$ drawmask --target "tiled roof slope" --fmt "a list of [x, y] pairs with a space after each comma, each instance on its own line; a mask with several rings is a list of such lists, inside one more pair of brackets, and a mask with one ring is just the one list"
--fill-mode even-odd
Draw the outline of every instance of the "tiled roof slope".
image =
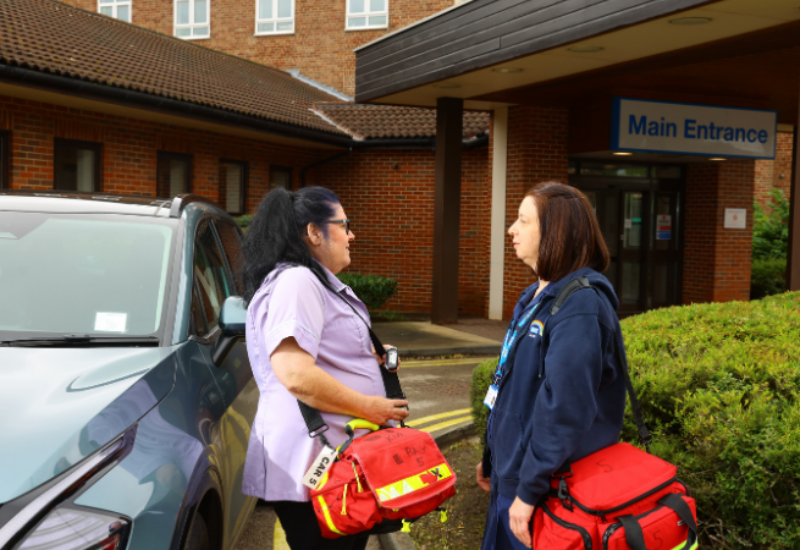
[[338, 101], [335, 97], [296, 79], [287, 73], [205, 48], [200, 46], [50, 0], [0, 0], [0, 63], [11, 65], [169, 98], [338, 135], [343, 133], [313, 112], [311, 108], [315, 103]]
[[[351, 104], [336, 104], [322, 105], [318, 104], [316, 108], [321, 114], [358, 139], [403, 138], [422, 138], [436, 136], [436, 110], [430, 109], [409, 107]], [[463, 139], [469, 139], [484, 133], [489, 129], [490, 117], [488, 112], [464, 111], [463, 122]]]

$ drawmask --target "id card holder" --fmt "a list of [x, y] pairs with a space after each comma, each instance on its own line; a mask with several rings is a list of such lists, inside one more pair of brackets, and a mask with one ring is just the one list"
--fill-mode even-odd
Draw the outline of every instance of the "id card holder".
[[495, 402], [497, 398], [499, 388], [495, 384], [491, 384], [487, 392], [486, 396], [484, 400], [484, 404], [491, 410], [493, 409]]
[[316, 489], [322, 478], [328, 471], [336, 459], [337, 451], [329, 446], [324, 445], [320, 453], [314, 460], [302, 480], [303, 485], [311, 489]]

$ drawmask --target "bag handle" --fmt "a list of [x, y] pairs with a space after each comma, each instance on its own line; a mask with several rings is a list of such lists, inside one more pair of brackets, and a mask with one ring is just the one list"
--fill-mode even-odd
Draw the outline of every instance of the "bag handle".
[[[321, 442], [327, 446], [331, 446], [324, 434], [329, 428], [319, 411], [298, 399], [298, 404], [311, 438], [320, 437]], [[378, 356], [383, 356], [386, 352], [385, 348], [378, 337], [364, 318], [347, 298], [340, 292], [333, 287], [329, 280], [318, 277], [319, 281], [330, 291], [344, 301], [364, 324], [367, 328], [374, 348]], [[379, 367], [386, 395], [390, 399], [407, 399], [402, 389], [397, 371], [390, 372], [385, 368]], [[400, 420], [401, 427], [405, 427], [404, 421]]]
[[[697, 526], [688, 504], [677, 494], [673, 493], [667, 495], [657, 502], [673, 510], [687, 526], [689, 530], [689, 535], [685, 544], [681, 550], [689, 550], [697, 538]], [[632, 515], [625, 515], [617, 518], [625, 530], [625, 537], [627, 545], [633, 550], [647, 550], [645, 543], [643, 531], [637, 519]]]
[[[652, 441], [652, 436], [643, 419], [638, 397], [632, 384], [620, 329], [620, 332], [615, 334], [616, 343], [615, 347], [618, 361], [622, 365], [625, 384], [630, 401], [632, 410], [637, 428], [640, 443], [644, 445], [648, 453], [650, 445]], [[586, 288], [592, 288], [599, 294], [597, 288], [590, 284], [588, 277], [584, 276], [580, 276], [568, 282], [560, 291], [550, 309], [551, 315], [555, 315], [563, 305], [567, 298], [577, 291]]]

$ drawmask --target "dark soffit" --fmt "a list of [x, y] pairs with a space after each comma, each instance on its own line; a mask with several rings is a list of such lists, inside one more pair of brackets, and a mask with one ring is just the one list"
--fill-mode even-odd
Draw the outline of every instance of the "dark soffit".
[[377, 98], [546, 50], [676, 12], [707, 4], [708, 0], [475, 0], [361, 48], [356, 53], [356, 102], [367, 102]]

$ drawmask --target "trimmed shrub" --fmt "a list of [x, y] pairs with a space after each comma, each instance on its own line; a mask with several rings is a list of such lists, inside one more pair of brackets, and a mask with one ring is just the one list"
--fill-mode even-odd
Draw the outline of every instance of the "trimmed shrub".
[[786, 272], [787, 262], [786, 258], [756, 258], [754, 257], [752, 261], [751, 274], [751, 286], [750, 299], [758, 299], [786, 291], [786, 280], [785, 276]]
[[365, 275], [350, 273], [342, 273], [337, 276], [341, 281], [352, 289], [355, 293], [365, 304], [371, 312], [383, 306], [397, 291], [398, 286], [395, 280], [374, 275]]
[[254, 215], [246, 215], [239, 216], [239, 217], [235, 219], [240, 228], [245, 232], [249, 226], [252, 222]]
[[498, 364], [499, 357], [485, 361], [477, 366], [473, 371], [470, 389], [470, 401], [472, 410], [472, 414], [477, 434], [481, 437], [485, 433], [489, 410], [483, 402]]
[[[655, 437], [650, 451], [678, 466], [680, 478], [688, 484], [697, 500], [702, 547], [742, 549], [800, 548], [800, 291], [769, 297], [759, 301], [700, 304], [655, 310], [623, 320], [622, 324], [633, 383], [641, 402], [644, 416]], [[628, 405], [621, 439], [636, 444], [638, 434]], [[484, 395], [489, 381], [478, 367], [473, 375], [471, 397]]]
[[774, 188], [770, 191], [769, 214], [764, 210], [757, 201], [754, 201], [754, 217], [752, 246], [754, 258], [785, 258], [788, 250], [788, 236], [789, 202], [780, 189]]

